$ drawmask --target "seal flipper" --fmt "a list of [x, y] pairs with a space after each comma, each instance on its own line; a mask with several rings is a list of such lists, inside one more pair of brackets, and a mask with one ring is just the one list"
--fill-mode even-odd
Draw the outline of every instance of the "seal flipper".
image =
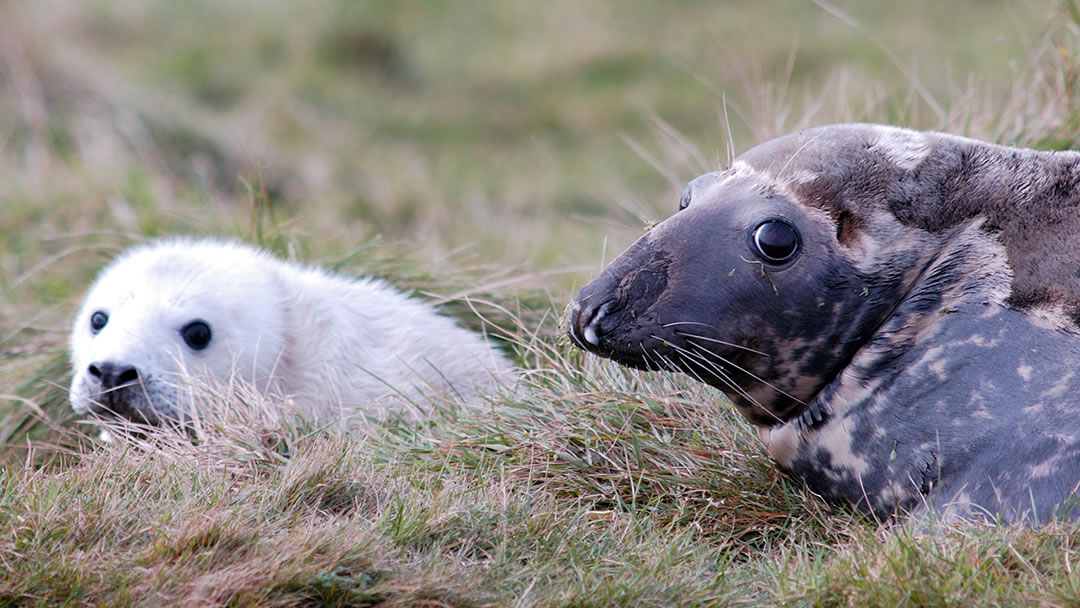
[[804, 432], [812, 431], [828, 421], [831, 416], [831, 410], [828, 404], [815, 399], [807, 405], [797, 418], [801, 426], [800, 430]]

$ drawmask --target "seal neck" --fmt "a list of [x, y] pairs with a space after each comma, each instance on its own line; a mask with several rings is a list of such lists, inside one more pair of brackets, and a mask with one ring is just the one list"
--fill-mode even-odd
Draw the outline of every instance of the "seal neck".
[[951, 321], [949, 317], [962, 309], [968, 312], [988, 307], [1005, 307], [1012, 275], [1005, 250], [993, 235], [983, 230], [981, 217], [954, 229], [937, 254], [928, 263], [912, 286], [870, 339], [854, 353], [849, 364], [811, 400], [777, 427], [794, 421], [805, 429], [812, 429], [843, 413], [846, 408], [879, 390], [894, 378], [908, 373], [912, 354], [927, 348], [926, 344]]

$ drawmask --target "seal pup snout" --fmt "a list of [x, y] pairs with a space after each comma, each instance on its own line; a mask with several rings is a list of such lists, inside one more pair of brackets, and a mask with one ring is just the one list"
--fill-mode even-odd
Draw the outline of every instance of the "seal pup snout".
[[141, 374], [135, 366], [110, 360], [90, 362], [87, 369], [91, 385], [89, 399], [75, 410], [80, 413], [88, 413], [96, 415], [108, 415], [136, 419], [143, 418], [134, 416], [129, 404], [140, 396], [132, 393], [146, 391]]
[[108, 391], [133, 384], [139, 381], [139, 374], [137, 368], [131, 365], [115, 363], [111, 361], [92, 362], [88, 367], [88, 373], [98, 380], [103, 391]]

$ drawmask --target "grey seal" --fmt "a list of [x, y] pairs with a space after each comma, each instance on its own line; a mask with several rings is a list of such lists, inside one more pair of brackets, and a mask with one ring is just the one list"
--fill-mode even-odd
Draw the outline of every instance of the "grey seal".
[[728, 170], [702, 175], [687, 186], [676, 214], [650, 229], [582, 290], [570, 310], [569, 335], [579, 347], [634, 368], [681, 371], [720, 389], [757, 431], [774, 461], [828, 501], [849, 504], [880, 519], [919, 514], [952, 520], [980, 518], [1032, 523], [1080, 515], [1075, 507], [1080, 465], [1080, 153], [1017, 149], [950, 135], [867, 124], [844, 124], [804, 130], [762, 144], [741, 155]]
[[377, 279], [341, 275], [281, 260], [260, 249], [240, 242], [190, 238], [166, 238], [133, 247], [107, 265], [87, 292], [73, 322], [70, 341], [73, 372], [69, 401], [76, 412], [152, 424], [194, 417], [192, 386], [242, 381], [267, 396], [294, 403], [303, 414], [315, 420], [328, 421], [391, 415], [420, 420], [429, 414], [436, 397], [466, 398], [494, 394], [501, 386], [514, 384], [517, 373], [510, 361], [482, 335], [471, 332], [427, 304]]

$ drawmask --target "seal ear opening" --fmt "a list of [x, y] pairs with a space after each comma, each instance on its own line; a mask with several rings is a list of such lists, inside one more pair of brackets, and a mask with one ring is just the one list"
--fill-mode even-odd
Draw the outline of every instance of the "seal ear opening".
[[838, 243], [845, 246], [849, 246], [856, 240], [856, 236], [859, 225], [858, 218], [848, 210], [841, 210], [835, 215], [836, 229], [836, 236]]

